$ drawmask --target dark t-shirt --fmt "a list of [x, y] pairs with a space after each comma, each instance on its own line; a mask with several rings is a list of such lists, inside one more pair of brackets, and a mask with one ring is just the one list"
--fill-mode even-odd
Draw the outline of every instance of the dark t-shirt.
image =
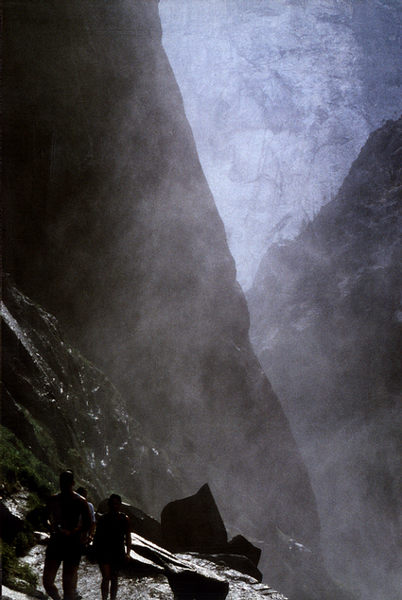
[[125, 514], [120, 512], [116, 513], [108, 512], [99, 518], [97, 525], [94, 542], [97, 558], [100, 563], [109, 564], [119, 564], [124, 560], [125, 554], [125, 537], [129, 530], [129, 522], [128, 518]]
[[51, 526], [51, 535], [47, 550], [47, 557], [60, 560], [67, 560], [78, 564], [81, 554], [81, 537], [83, 532], [88, 531], [91, 525], [91, 519], [88, 505], [85, 499], [74, 492], [70, 494], [64, 494], [60, 493], [52, 496], [49, 500], [47, 507]]

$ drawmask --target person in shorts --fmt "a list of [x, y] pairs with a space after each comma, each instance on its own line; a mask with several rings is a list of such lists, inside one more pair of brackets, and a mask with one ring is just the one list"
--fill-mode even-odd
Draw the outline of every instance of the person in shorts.
[[63, 562], [63, 571], [62, 578], [63, 584], [64, 600], [74, 600], [77, 581], [78, 568], [82, 551], [82, 535], [91, 529], [91, 517], [87, 501], [73, 490], [74, 486], [74, 477], [72, 471], [63, 471], [60, 476], [60, 493], [51, 496], [47, 506], [48, 516], [51, 532], [46, 552], [43, 576], [43, 583], [46, 593], [54, 600], [62, 600], [55, 583], [55, 579], [59, 568]]
[[128, 558], [130, 553], [130, 545], [131, 541], [130, 536], [129, 521], [128, 516], [119, 511], [122, 504], [121, 497], [117, 494], [112, 494], [108, 500], [108, 512], [99, 517], [96, 530], [94, 541], [96, 555], [102, 576], [101, 589], [102, 600], [107, 600], [110, 591], [110, 600], [116, 600], [118, 585], [118, 573], [120, 568]]

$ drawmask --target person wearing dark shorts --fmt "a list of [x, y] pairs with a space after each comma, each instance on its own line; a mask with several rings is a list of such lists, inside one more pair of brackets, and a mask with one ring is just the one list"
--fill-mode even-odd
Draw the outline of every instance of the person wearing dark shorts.
[[96, 555], [102, 576], [101, 590], [102, 600], [107, 600], [110, 587], [110, 600], [116, 600], [118, 585], [118, 573], [120, 568], [124, 563], [130, 552], [130, 538], [129, 519], [124, 513], [120, 512], [122, 503], [120, 495], [112, 494], [108, 500], [109, 511], [103, 515], [98, 519], [94, 542]]
[[74, 483], [74, 477], [72, 471], [66, 471], [60, 474], [60, 493], [52, 496], [49, 500], [47, 508], [51, 532], [46, 552], [43, 576], [43, 584], [48, 595], [54, 600], [61, 600], [59, 592], [54, 582], [61, 563], [63, 563], [63, 573], [62, 577], [63, 583], [64, 600], [74, 600], [77, 581], [78, 568], [81, 557], [82, 548], [81, 539], [83, 533], [89, 530], [91, 526], [90, 512], [86, 500], [73, 491]]

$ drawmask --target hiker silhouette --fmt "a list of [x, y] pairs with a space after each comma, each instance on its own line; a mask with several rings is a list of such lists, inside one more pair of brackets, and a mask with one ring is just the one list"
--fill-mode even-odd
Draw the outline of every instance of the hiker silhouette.
[[122, 504], [121, 497], [117, 494], [112, 494], [108, 500], [108, 512], [99, 517], [94, 539], [95, 552], [99, 565], [102, 576], [101, 588], [102, 600], [107, 600], [110, 591], [110, 600], [115, 600], [117, 594], [118, 584], [118, 576], [119, 570], [129, 555], [131, 542], [128, 516], [119, 511]]
[[60, 473], [60, 493], [51, 496], [47, 505], [48, 516], [51, 532], [46, 552], [43, 576], [43, 584], [47, 594], [54, 600], [62, 600], [54, 581], [61, 563], [63, 564], [62, 582], [63, 586], [64, 600], [75, 600], [75, 595], [77, 580], [77, 573], [82, 551], [82, 536], [88, 533], [91, 527], [91, 516], [87, 501], [73, 490], [74, 484], [74, 476], [71, 470]]

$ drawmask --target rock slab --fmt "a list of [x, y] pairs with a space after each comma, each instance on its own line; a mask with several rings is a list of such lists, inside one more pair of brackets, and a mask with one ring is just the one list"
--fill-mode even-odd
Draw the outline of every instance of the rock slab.
[[163, 510], [161, 516], [161, 523], [163, 539], [167, 547], [174, 551], [211, 552], [227, 544], [227, 534], [225, 526], [208, 484], [204, 484], [194, 496], [170, 502]]

